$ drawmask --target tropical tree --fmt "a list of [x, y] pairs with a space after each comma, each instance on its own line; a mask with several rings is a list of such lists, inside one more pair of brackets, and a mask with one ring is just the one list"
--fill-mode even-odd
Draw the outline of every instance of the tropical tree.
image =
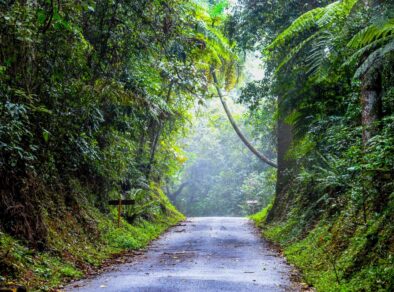
[[[357, 4], [363, 5], [362, 9], [367, 11], [377, 8], [381, 14], [384, 6], [383, 16], [391, 8], [367, 1], [363, 2], [356, 0], [344, 0], [335, 2], [324, 7], [313, 9], [300, 16], [266, 48], [267, 57], [273, 57], [276, 49], [282, 46], [291, 46], [290, 52], [282, 59], [277, 67], [277, 72], [300, 52], [305, 46], [309, 46], [309, 56], [305, 59], [308, 70], [308, 78], [321, 79], [327, 78], [328, 71], [325, 65], [330, 64], [338, 53], [343, 50], [345, 46], [353, 51], [351, 55], [340, 53], [346, 65], [353, 63], [360, 62], [355, 68], [354, 78], [361, 78], [361, 96], [363, 135], [364, 145], [372, 137], [372, 133], [376, 133], [377, 123], [381, 117], [381, 93], [382, 89], [380, 72], [382, 59], [393, 50], [393, 19], [388, 16], [382, 19], [373, 16], [371, 24], [352, 35], [343, 29], [344, 25], [350, 20], [352, 11], [356, 8]], [[298, 43], [294, 44], [294, 39], [299, 39]]]

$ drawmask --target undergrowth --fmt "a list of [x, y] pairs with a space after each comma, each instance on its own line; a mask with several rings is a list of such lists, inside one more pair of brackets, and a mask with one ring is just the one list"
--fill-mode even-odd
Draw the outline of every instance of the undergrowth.
[[280, 245], [288, 262], [299, 268], [305, 281], [320, 291], [326, 292], [343, 291], [394, 291], [394, 259], [393, 255], [394, 247], [393, 243], [392, 206], [388, 207], [385, 213], [378, 216], [371, 216], [367, 223], [355, 225], [347, 209], [334, 218], [323, 217], [310, 229], [306, 229], [302, 226], [299, 212], [293, 211], [285, 222], [266, 223], [266, 218], [270, 205], [267, 208], [250, 217], [262, 231], [262, 235], [269, 240]]
[[158, 192], [156, 188], [155, 194], [150, 194], [157, 204], [145, 211], [131, 223], [122, 218], [120, 227], [117, 226], [117, 207], [109, 207], [109, 213], [105, 214], [88, 204], [82, 207], [78, 212], [85, 218], [82, 223], [71, 209], [63, 212], [57, 217], [47, 215], [45, 222], [48, 230], [48, 236], [46, 248], [41, 251], [30, 247], [24, 242], [16, 239], [0, 230], [0, 283], [7, 284], [16, 284], [23, 285], [34, 291], [38, 290], [43, 291], [52, 289], [71, 279], [81, 278], [93, 269], [100, 267], [105, 259], [128, 250], [140, 249], [146, 247], [149, 242], [156, 238], [168, 228], [184, 218], [171, 204], [162, 192]]

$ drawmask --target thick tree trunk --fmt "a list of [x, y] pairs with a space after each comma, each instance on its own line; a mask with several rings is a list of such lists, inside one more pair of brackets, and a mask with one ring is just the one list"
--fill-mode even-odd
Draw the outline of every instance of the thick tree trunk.
[[247, 147], [250, 151], [262, 161], [273, 167], [277, 167], [276, 163], [272, 161], [264, 155], [261, 153], [255, 148], [253, 146], [246, 138], [236, 124], [226, 103], [223, 98], [223, 96], [219, 87], [216, 75], [213, 69], [211, 69], [211, 73], [213, 78], [216, 89], [224, 109], [229, 120], [232, 126], [237, 134], [241, 140]]
[[146, 134], [145, 130], [141, 129], [141, 133], [138, 144], [138, 148], [136, 152], [136, 162], [139, 167], [141, 171], [143, 167], [143, 159], [146, 136]]
[[289, 176], [288, 172], [293, 167], [294, 161], [287, 157], [287, 153], [291, 146], [293, 139], [292, 129], [291, 125], [285, 123], [282, 118], [278, 120], [277, 146], [278, 156], [278, 169], [276, 192], [282, 192], [285, 187], [288, 183]]
[[382, 88], [380, 72], [376, 71], [370, 74], [367, 73], [362, 79], [361, 92], [361, 101], [360, 99], [362, 110], [362, 125], [363, 129], [362, 134], [363, 145], [367, 144], [371, 137], [375, 135], [378, 129], [378, 122], [381, 118], [382, 114], [382, 102], [381, 98]]
[[[274, 201], [273, 206], [267, 217], [267, 222], [278, 220], [282, 219], [286, 215], [290, 201], [288, 197], [288, 192], [289, 186], [291, 181], [292, 169], [294, 165], [294, 160], [287, 157], [288, 150], [290, 149], [293, 139], [292, 127], [284, 121], [284, 116], [279, 117], [277, 124], [277, 141], [278, 163], [277, 175], [276, 190], [275, 200]], [[281, 101], [279, 98], [278, 102], [280, 105]]]
[[[361, 79], [361, 91], [360, 100], [362, 111], [362, 139], [364, 147], [372, 137], [377, 133], [379, 125], [378, 122], [382, 116], [382, 101], [381, 99], [382, 91], [381, 68], [372, 68], [364, 74]], [[385, 1], [381, 0], [364, 0], [364, 7], [368, 10], [375, 7]], [[364, 60], [366, 57], [364, 55]]]

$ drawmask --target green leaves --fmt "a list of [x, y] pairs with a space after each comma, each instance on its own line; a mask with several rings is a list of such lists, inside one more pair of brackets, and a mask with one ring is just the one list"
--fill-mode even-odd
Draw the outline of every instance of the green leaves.
[[212, 18], [214, 19], [218, 17], [223, 17], [223, 14], [226, 8], [228, 8], [229, 4], [228, 0], [218, 0], [220, 1], [215, 1], [215, 2], [209, 9], [209, 13], [211, 17]]
[[376, 50], [369, 54], [365, 61], [358, 67], [354, 75], [354, 78], [359, 78], [366, 74], [369, 70], [374, 67], [379, 66], [379, 61], [380, 61], [388, 54], [393, 51], [394, 51], [394, 38], [392, 41], [380, 48]]
[[366, 74], [368, 70], [378, 65], [385, 56], [394, 50], [394, 19], [385, 19], [384, 21], [370, 25], [356, 33], [348, 43], [347, 47], [355, 49], [359, 49], [343, 64], [348, 65], [355, 63], [361, 59], [364, 59], [362, 63], [358, 67], [354, 75], [356, 79]]
[[290, 40], [296, 38], [298, 35], [307, 31], [310, 29], [317, 27], [317, 20], [321, 18], [324, 14], [324, 8], [317, 8], [312, 10], [305, 13], [295, 20], [288, 28], [278, 35], [274, 41], [269, 45], [265, 49], [266, 54], [270, 55], [270, 53], [276, 48], [285, 44]]
[[45, 10], [42, 9], [38, 9], [37, 12], [37, 20], [40, 25], [44, 25], [46, 21], [47, 18]]
[[49, 139], [49, 137], [50, 133], [45, 129], [43, 129], [42, 135], [45, 142], [48, 143]]
[[364, 47], [380, 40], [387, 40], [394, 37], [394, 19], [387, 19], [383, 22], [373, 24], [364, 28], [354, 35], [350, 41], [348, 42], [347, 46], [351, 48], [360, 49]]
[[[298, 53], [308, 44], [313, 42], [321, 34], [328, 31], [337, 31], [339, 26], [344, 22], [358, 0], [345, 0], [341, 1], [337, 1], [322, 8], [316, 8], [305, 13], [295, 20], [289, 27], [276, 37], [276, 39], [264, 49], [265, 54], [271, 59], [274, 55], [275, 50], [285, 46], [290, 47], [290, 52], [280, 62], [276, 69], [276, 73], [292, 59]], [[315, 62], [311, 70], [316, 70]], [[301, 36], [301, 41], [297, 40]], [[324, 50], [325, 46], [320, 49]]]

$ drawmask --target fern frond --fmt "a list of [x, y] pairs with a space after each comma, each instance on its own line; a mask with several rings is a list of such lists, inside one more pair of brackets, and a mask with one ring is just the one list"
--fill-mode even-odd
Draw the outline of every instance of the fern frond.
[[270, 45], [265, 48], [268, 51], [274, 50], [273, 49], [282, 45], [301, 33], [306, 31], [316, 26], [317, 20], [322, 16], [324, 12], [324, 8], [316, 8], [305, 13], [298, 18], [285, 30], [280, 34], [277, 37]]
[[314, 43], [314, 46], [310, 52], [310, 53], [306, 58], [307, 66], [309, 67], [308, 72], [309, 76], [314, 76], [321, 75], [323, 65], [330, 53], [330, 50], [332, 50], [332, 42], [335, 38], [330, 31], [325, 31], [319, 35]]
[[345, 0], [341, 1], [337, 1], [326, 6], [313, 9], [305, 13], [298, 18], [271, 43], [265, 50], [270, 51], [275, 48], [280, 46], [292, 39], [298, 35], [314, 27], [322, 29], [333, 23], [338, 21], [338, 19], [345, 19], [349, 14], [354, 6], [359, 0]]
[[224, 79], [228, 89], [234, 85], [234, 77], [235, 67], [238, 59], [228, 41], [221, 31], [212, 25], [213, 21], [222, 11], [227, 4], [227, 0], [222, 0], [215, 9], [217, 9], [213, 14], [206, 11], [210, 10], [203, 6], [208, 4], [203, 1], [192, 1], [192, 5], [194, 12], [195, 21], [191, 27], [190, 36], [190, 40], [195, 41], [199, 49], [195, 50], [193, 53], [202, 55], [198, 65], [199, 69], [209, 73], [206, 80], [210, 80], [211, 76], [210, 71], [212, 68], [219, 69], [218, 72], [223, 73], [219, 77]]
[[344, 66], [348, 66], [355, 63], [363, 56], [369, 51], [383, 45], [389, 41], [391, 39], [388, 37], [384, 37], [374, 41], [358, 50], [349, 57], [343, 65]]
[[[316, 27], [317, 31], [294, 47], [286, 57], [282, 61], [277, 68], [276, 73], [309, 42], [316, 37], [319, 33], [330, 32], [330, 29], [334, 23], [336, 24], [345, 20], [350, 13], [354, 6], [359, 0], [344, 0], [342, 1], [337, 1], [322, 8], [316, 8], [307, 12], [299, 17], [268, 46], [265, 51], [268, 56], [270, 55], [270, 51], [284, 44], [294, 37], [315, 27]], [[324, 52], [320, 52], [316, 51], [312, 53], [312, 58], [323, 60]], [[310, 67], [310, 72], [315, 72], [319, 66], [315, 63]]]
[[209, 27], [207, 25], [204, 21], [198, 21], [197, 20], [195, 29], [196, 31], [204, 36], [204, 38], [212, 43], [214, 43], [221, 49], [222, 53], [225, 53], [230, 51], [231, 50], [229, 45], [225, 37], [218, 32], [216, 30]]
[[367, 58], [356, 71], [354, 78], [358, 78], [365, 74], [370, 68], [374, 67], [378, 62], [379, 61], [384, 58], [385, 55], [393, 51], [394, 51], [394, 40], [387, 44], [383, 47], [376, 50], [370, 54]]
[[374, 42], [375, 41], [388, 36], [394, 37], [394, 19], [388, 19], [383, 25], [373, 24], [367, 27], [356, 34], [349, 42], [347, 46], [351, 48], [361, 48]]
[[317, 23], [320, 28], [325, 27], [342, 18], [346, 18], [355, 4], [359, 0], [349, 0], [345, 1], [338, 1], [330, 4], [324, 7], [324, 11], [322, 15], [318, 20]]
[[280, 71], [282, 67], [288, 63], [301, 49], [318, 35], [320, 33], [315, 33], [306, 39], [290, 50], [289, 54], [285, 57], [277, 67], [275, 71], [275, 75], [276, 74]]

